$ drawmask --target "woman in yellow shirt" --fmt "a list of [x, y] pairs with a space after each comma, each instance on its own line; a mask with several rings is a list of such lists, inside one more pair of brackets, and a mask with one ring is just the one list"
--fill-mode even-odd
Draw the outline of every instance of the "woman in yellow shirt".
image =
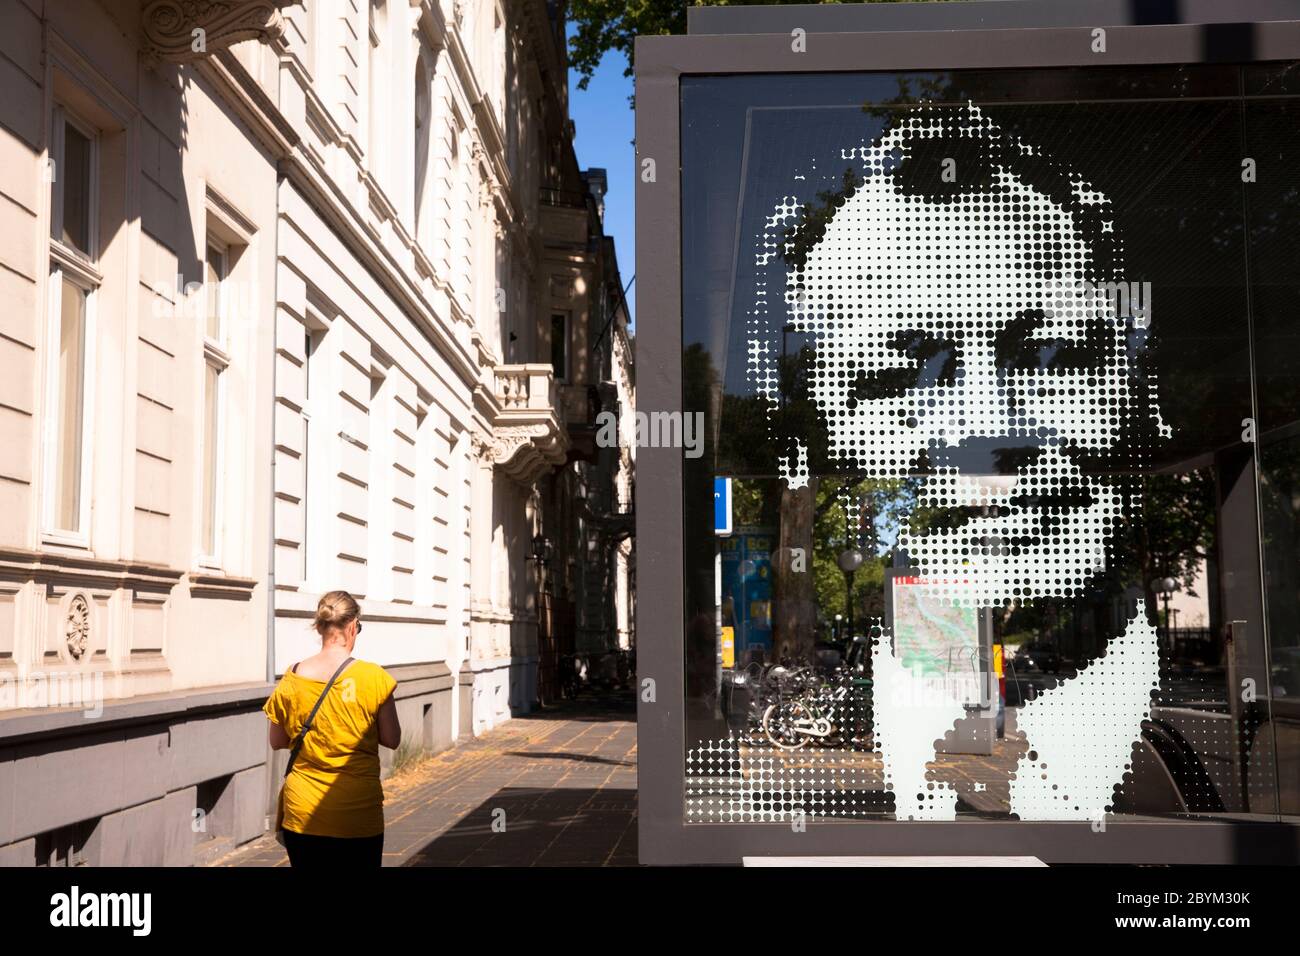
[[350, 657], [361, 627], [360, 610], [352, 596], [344, 591], [333, 591], [320, 598], [314, 624], [322, 640], [321, 651], [286, 672], [263, 708], [270, 721], [269, 736], [273, 749], [290, 749], [333, 674], [339, 673], [311, 723], [283, 786], [283, 831], [291, 866], [380, 866], [384, 835], [383, 803], [378, 746], [396, 749], [402, 737], [393, 695], [396, 682], [382, 667], [365, 661], [352, 661], [338, 670]]

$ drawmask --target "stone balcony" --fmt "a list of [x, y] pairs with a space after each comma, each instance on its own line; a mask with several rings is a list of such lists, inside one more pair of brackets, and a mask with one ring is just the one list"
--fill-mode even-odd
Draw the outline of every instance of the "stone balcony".
[[496, 411], [489, 453], [494, 465], [511, 478], [524, 484], [532, 484], [550, 469], [565, 462], [569, 441], [559, 406], [559, 393], [550, 365], [545, 362], [514, 365], [497, 365], [494, 370]]

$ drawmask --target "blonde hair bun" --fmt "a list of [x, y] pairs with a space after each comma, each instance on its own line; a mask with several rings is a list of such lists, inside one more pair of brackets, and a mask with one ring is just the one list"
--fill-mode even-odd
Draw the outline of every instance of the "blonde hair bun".
[[360, 609], [355, 599], [347, 591], [337, 590], [323, 595], [318, 604], [313, 624], [318, 633], [323, 637], [332, 629], [342, 629], [360, 616]]

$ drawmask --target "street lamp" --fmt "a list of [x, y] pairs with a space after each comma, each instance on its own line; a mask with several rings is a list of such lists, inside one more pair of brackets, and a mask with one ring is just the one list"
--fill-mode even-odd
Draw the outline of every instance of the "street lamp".
[[553, 547], [549, 539], [544, 535], [539, 533], [531, 539], [531, 559], [541, 566], [548, 564], [553, 554]]
[[1173, 592], [1178, 589], [1178, 581], [1172, 577], [1166, 577], [1154, 582], [1154, 589], [1162, 597], [1164, 604], [1164, 620], [1166, 643], [1172, 649], [1172, 636], [1170, 624], [1169, 602]]
[[835, 626], [835, 636], [836, 640], [840, 640], [842, 637], [842, 627], [843, 615], [838, 613], [834, 614]]
[[847, 625], [849, 640], [853, 639], [852, 583], [856, 570], [862, 565], [864, 558], [863, 553], [854, 546], [841, 552], [837, 559], [837, 563], [845, 578], [846, 590], [846, 605]]
[[540, 532], [532, 537], [530, 544], [530, 559], [536, 563], [536, 598], [537, 632], [541, 661], [539, 681], [539, 698], [544, 702], [559, 698], [556, 688], [559, 678], [557, 652], [551, 612], [552, 579], [545, 571], [553, 555], [552, 542]]

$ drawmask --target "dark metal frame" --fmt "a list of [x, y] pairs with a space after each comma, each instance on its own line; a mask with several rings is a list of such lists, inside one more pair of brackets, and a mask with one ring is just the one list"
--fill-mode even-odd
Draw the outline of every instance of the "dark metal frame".
[[964, 0], [960, 3], [888, 3], [796, 4], [773, 6], [693, 6], [688, 8], [688, 34], [735, 34], [788, 33], [797, 26], [811, 33], [990, 29], [1088, 28], [1127, 25], [1248, 23], [1293, 20], [1297, 17], [1297, 0], [1069, 0]]
[[[807, 32], [805, 53], [794, 53], [786, 23], [803, 8], [763, 8], [782, 33], [643, 37], [636, 42], [636, 216], [638, 334], [636, 344], [640, 409], [648, 411], [682, 411], [682, 370], [679, 80], [683, 75], [936, 70], [1247, 62], [1300, 59], [1300, 4], [1290, 5], [1295, 19], [1258, 22], [1113, 25], [1115, 2], [1097, 3], [1095, 24], [1106, 25], [1106, 54], [1091, 52], [1092, 27], [964, 30], [972, 4], [906, 5], [929, 8], [924, 32], [884, 26], [882, 33]], [[1294, 863], [1300, 860], [1300, 825], [1284, 822], [1189, 821], [1109, 822], [1102, 833], [1081, 822], [961, 821], [948, 822], [814, 821], [802, 833], [780, 824], [686, 824], [685, 819], [685, 720], [681, 449], [642, 447], [638, 451], [637, 511], [640, 588], [654, 599], [639, 602], [638, 664], [639, 844], [642, 863], [737, 864], [745, 856], [923, 855], [1036, 856], [1047, 862], [1106, 863]], [[1277, 0], [1235, 0], [1229, 7], [1234, 20], [1263, 20], [1280, 15]], [[819, 24], [845, 23], [860, 30], [869, 11], [830, 6], [817, 15]], [[1087, 22], [1089, 4], [1070, 3], [1075, 19]], [[720, 23], [734, 26], [743, 10], [733, 8]], [[645, 161], [654, 160], [655, 178], [648, 182]], [[1204, 12], [1204, 0], [1188, 0], [1188, 6]]]

